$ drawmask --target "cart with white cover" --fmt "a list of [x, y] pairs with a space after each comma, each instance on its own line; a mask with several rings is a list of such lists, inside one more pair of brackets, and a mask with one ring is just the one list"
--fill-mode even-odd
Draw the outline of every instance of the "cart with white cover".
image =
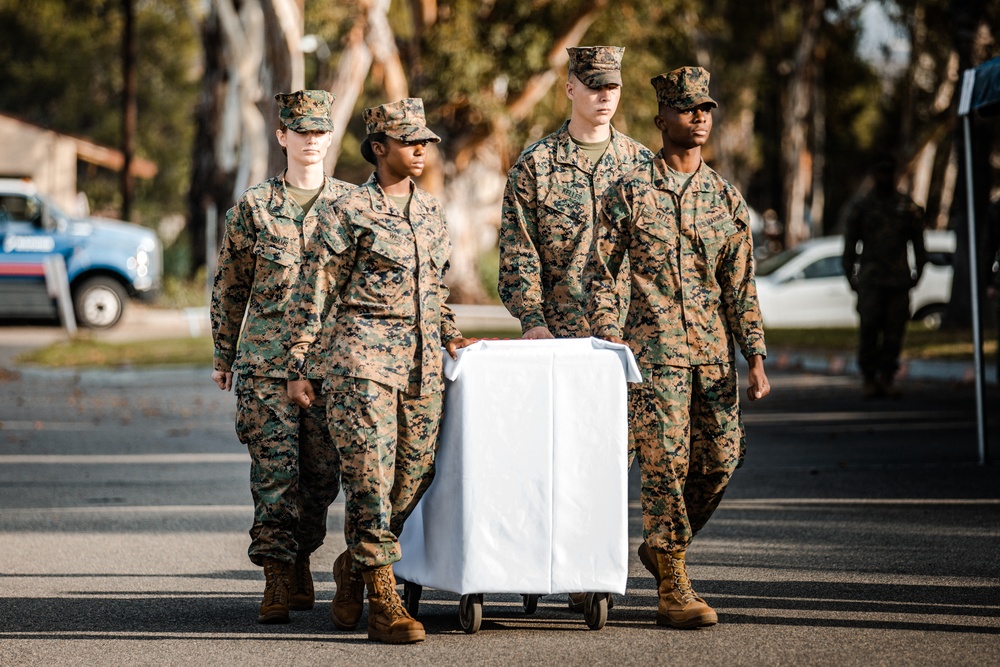
[[461, 594], [460, 621], [467, 633], [479, 631], [484, 593], [521, 593], [526, 613], [533, 613], [540, 595], [586, 592], [585, 619], [593, 630], [605, 625], [610, 594], [625, 592], [628, 568], [627, 507], [627, 382], [642, 381], [631, 351], [625, 346], [594, 339], [482, 341], [459, 351], [457, 361], [445, 355], [446, 394], [435, 479], [408, 521], [399, 541], [403, 556], [393, 569], [404, 583], [404, 600], [411, 613], [416, 612], [423, 586]]

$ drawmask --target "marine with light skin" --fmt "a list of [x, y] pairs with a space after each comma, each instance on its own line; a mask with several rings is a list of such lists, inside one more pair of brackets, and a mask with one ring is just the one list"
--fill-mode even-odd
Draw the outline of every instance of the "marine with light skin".
[[[565, 94], [572, 103], [572, 110], [568, 128], [571, 136], [580, 141], [588, 143], [598, 143], [607, 140], [611, 133], [611, 121], [617, 110], [621, 96], [621, 86], [617, 84], [609, 84], [596, 88], [591, 88], [584, 84], [574, 73], [570, 73], [565, 84]], [[523, 333], [522, 339], [550, 339], [555, 338], [547, 326], [536, 326]]]
[[[322, 186], [325, 178], [324, 159], [332, 140], [332, 132], [313, 131], [295, 132], [283, 126], [275, 130], [276, 138], [288, 159], [284, 180], [289, 185], [305, 190], [312, 190]], [[212, 370], [212, 379], [222, 391], [232, 390], [233, 371]], [[300, 407], [308, 407], [311, 403], [299, 403]], [[306, 384], [310, 384], [309, 380], [302, 380]]]
[[[286, 329], [283, 321], [292, 291], [300, 279], [305, 256], [327, 225], [326, 210], [355, 186], [324, 175], [323, 160], [332, 142], [331, 106], [335, 97], [327, 91], [303, 90], [274, 96], [279, 108], [276, 138], [286, 158], [283, 173], [248, 188], [227, 213], [225, 234], [221, 244], [210, 309], [214, 350], [212, 380], [221, 390], [236, 393], [236, 433], [251, 455], [250, 486], [255, 508], [248, 557], [264, 570], [265, 590], [258, 614], [258, 623], [288, 623], [290, 611], [312, 610], [316, 601], [309, 560], [325, 539], [328, 508], [339, 492], [339, 456], [330, 437], [324, 404], [319, 396], [306, 410], [287, 399]], [[319, 382], [312, 369], [304, 369], [309, 382]], [[318, 302], [317, 310], [324, 314], [332, 304]]]

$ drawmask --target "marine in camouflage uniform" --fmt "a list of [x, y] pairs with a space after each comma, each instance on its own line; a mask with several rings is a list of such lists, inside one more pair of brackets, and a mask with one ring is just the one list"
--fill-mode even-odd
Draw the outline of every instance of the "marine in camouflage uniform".
[[[594, 223], [601, 195], [609, 185], [639, 162], [652, 158], [652, 153], [639, 143], [611, 127], [610, 122], [620, 94], [623, 47], [598, 46], [569, 48], [569, 74], [590, 89], [604, 92], [609, 98], [597, 102], [611, 110], [601, 120], [611, 134], [602, 154], [590, 152], [572, 136], [577, 123], [589, 127], [579, 101], [573, 97], [573, 117], [558, 130], [525, 149], [509, 172], [504, 196], [500, 240], [499, 295], [510, 313], [520, 321], [523, 334], [543, 326], [555, 337], [586, 337], [591, 335], [586, 309], [587, 292], [583, 274], [592, 239]], [[628, 283], [622, 280], [618, 290], [623, 305], [627, 305]]]
[[[592, 286], [589, 314], [595, 336], [629, 344], [643, 373], [644, 383], [629, 387], [631, 429], [639, 446], [644, 535], [639, 557], [659, 583], [658, 624], [692, 628], [717, 622], [717, 614], [694, 593], [686, 574], [684, 555], [694, 535], [703, 527], [720, 502], [733, 471], [740, 465], [744, 451], [744, 432], [740, 415], [733, 339], [750, 364], [750, 399], [763, 398], [769, 390], [763, 368], [764, 338], [754, 279], [748, 209], [739, 191], [701, 161], [701, 148], [711, 131], [711, 109], [717, 105], [708, 94], [708, 72], [688, 66], [651, 79], [661, 108], [655, 122], [663, 134], [664, 148], [651, 160], [641, 164], [618, 180], [604, 196], [585, 278]], [[630, 259], [631, 295], [623, 333], [618, 326], [616, 286], [626, 257]]]
[[[441, 346], [465, 345], [447, 301], [449, 291], [443, 281], [452, 248], [440, 202], [405, 178], [406, 196], [388, 191], [382, 177], [399, 165], [384, 154], [392, 140], [419, 158], [411, 175], [422, 173], [424, 144], [440, 139], [426, 127], [421, 100], [413, 98], [365, 110], [366, 150], [380, 154], [376, 173], [364, 184], [336, 203], [330, 213], [339, 222], [325, 227], [308, 263], [307, 280], [300, 282], [287, 321], [293, 331], [289, 378], [294, 378], [310, 356], [322, 355], [327, 375], [324, 385], [330, 427], [341, 457], [341, 479], [345, 494], [345, 535], [348, 547], [335, 566], [337, 592], [332, 611], [334, 624], [343, 629], [355, 627], [361, 615], [357, 572], [361, 572], [369, 588], [369, 637], [394, 644], [423, 640], [423, 628], [401, 610], [394, 588], [390, 594], [391, 565], [401, 557], [397, 536], [434, 475], [434, 460], [442, 408], [443, 376]], [[338, 309], [324, 317], [319, 306], [327, 299], [337, 299]]]
[[[323, 400], [305, 410], [292, 403], [286, 395], [287, 343], [289, 336], [283, 320], [293, 287], [299, 282], [302, 257], [334, 220], [327, 214], [335, 200], [356, 186], [322, 175], [322, 156], [330, 140], [332, 95], [324, 91], [300, 91], [276, 96], [282, 128], [278, 130], [279, 141], [307, 143], [312, 154], [322, 145], [320, 156], [310, 158], [310, 169], [319, 171], [321, 189], [312, 188], [304, 194], [289, 181], [290, 171], [249, 188], [228, 213], [212, 295], [211, 318], [214, 343], [214, 378], [228, 390], [234, 373], [237, 401], [236, 432], [251, 454], [251, 489], [254, 502], [254, 517], [248, 554], [253, 563], [264, 566], [268, 582], [260, 622], [287, 622], [288, 600], [282, 604], [283, 593], [270, 585], [286, 575], [291, 577], [291, 608], [312, 608], [314, 598], [308, 556], [322, 544], [326, 533], [327, 509], [339, 493], [339, 456], [329, 436]], [[315, 308], [325, 314], [332, 303], [320, 299]], [[289, 156], [289, 170], [296, 169], [298, 155]], [[319, 384], [319, 375], [311, 369], [306, 374]]]
[[[843, 260], [844, 272], [858, 296], [857, 307], [860, 319], [858, 361], [864, 380], [863, 394], [867, 397], [899, 394], [893, 382], [902, 348], [906, 325], [910, 317], [909, 291], [919, 281], [926, 259], [923, 235], [924, 211], [908, 197], [895, 189], [895, 161], [884, 160], [873, 167], [874, 188], [852, 208], [847, 219]], [[908, 257], [908, 245], [912, 245], [916, 266], [911, 269]], [[859, 242], [864, 246], [859, 254], [857, 247]]]

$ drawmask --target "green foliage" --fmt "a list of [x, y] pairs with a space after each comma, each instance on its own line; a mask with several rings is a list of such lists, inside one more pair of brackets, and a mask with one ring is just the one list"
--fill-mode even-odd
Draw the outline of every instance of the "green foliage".
[[[212, 342], [208, 337], [110, 343], [96, 341], [86, 336], [82, 336], [72, 341], [56, 343], [18, 357], [18, 362], [54, 367], [101, 367], [108, 368], [173, 364], [184, 365], [198, 364], [208, 366], [212, 360]], [[772, 354], [777, 350], [808, 350], [818, 353], [852, 354], [856, 348], [858, 332], [854, 329], [775, 329], [767, 331], [767, 342]], [[908, 359], [963, 360], [971, 359], [973, 352], [970, 331], [930, 331], [917, 324], [911, 324], [907, 334], [903, 356]], [[518, 338], [518, 332], [509, 330], [470, 330], [462, 333], [471, 338]], [[998, 352], [995, 332], [988, 330], [984, 344], [987, 362], [992, 362]]]
[[[123, 18], [120, 1], [0, 0], [0, 79], [3, 83], [0, 111], [58, 132], [79, 136], [116, 149], [121, 144], [122, 68], [121, 62]], [[156, 162], [160, 172], [150, 183], [137, 179], [135, 221], [153, 223], [168, 212], [185, 212], [193, 129], [192, 112], [197, 91], [200, 47], [191, 14], [196, 0], [158, 0], [154, 2], [136, 2], [136, 42], [138, 46], [138, 119], [136, 155]], [[115, 216], [120, 206], [119, 175], [90, 166], [81, 172], [78, 187], [89, 196], [93, 210]]]
[[171, 273], [164, 276], [163, 288], [157, 302], [157, 306], [165, 308], [181, 308], [204, 307], [208, 305], [208, 286], [205, 270], [203, 266], [195, 273], [194, 277], [189, 278], [182, 274]]
[[481, 255], [478, 264], [479, 274], [480, 280], [490, 302], [497, 304], [501, 303], [498, 291], [499, 261], [499, 248], [497, 247]]

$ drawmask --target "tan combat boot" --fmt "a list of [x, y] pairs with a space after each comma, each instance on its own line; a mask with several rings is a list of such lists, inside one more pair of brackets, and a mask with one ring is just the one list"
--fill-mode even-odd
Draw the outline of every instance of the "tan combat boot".
[[644, 540], [638, 547], [638, 555], [641, 563], [653, 576], [658, 587], [661, 581], [661, 577], [656, 562], [655, 554], [649, 548]]
[[345, 550], [335, 561], [333, 568], [333, 573], [336, 586], [336, 592], [331, 607], [331, 620], [336, 627], [342, 630], [353, 630], [358, 624], [363, 613], [365, 584], [361, 575], [353, 571], [349, 551]]
[[687, 574], [684, 560], [685, 552], [679, 551], [669, 554], [655, 553], [657, 567], [660, 578], [659, 591], [659, 604], [656, 620], [657, 624], [677, 628], [694, 628], [715, 625], [718, 621], [717, 613], [694, 592]]
[[313, 609], [315, 602], [315, 594], [313, 581], [310, 568], [310, 554], [298, 553], [291, 574], [289, 601], [289, 610], [301, 611]]
[[387, 565], [375, 569], [363, 572], [363, 578], [368, 590], [369, 611], [368, 616], [368, 638], [388, 644], [402, 644], [419, 642], [425, 640], [425, 632], [422, 624], [412, 618], [403, 606], [402, 601], [395, 589], [396, 584], [391, 565]]
[[292, 566], [286, 563], [273, 558], [266, 558], [263, 563], [265, 578], [265, 592], [259, 610], [258, 622], [262, 624], [277, 624], [289, 622], [289, 582]]

